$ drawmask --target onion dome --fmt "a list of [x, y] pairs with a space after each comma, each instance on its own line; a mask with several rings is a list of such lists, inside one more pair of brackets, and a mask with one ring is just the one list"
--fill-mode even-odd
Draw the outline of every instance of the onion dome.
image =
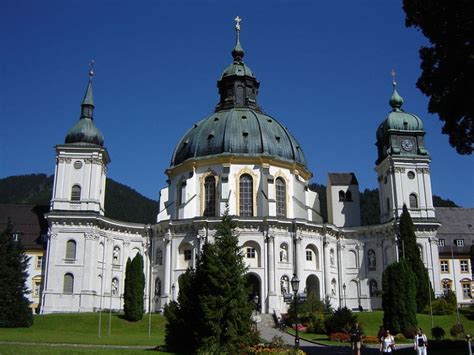
[[240, 31], [240, 20], [237, 16], [238, 22], [236, 44], [232, 51], [233, 62], [223, 73], [217, 84], [219, 90], [220, 98], [213, 114], [197, 123], [180, 139], [174, 151], [171, 163], [172, 167], [180, 164], [190, 159], [203, 159], [218, 156], [267, 157], [290, 163], [296, 163], [307, 169], [306, 162], [302, 148], [286, 127], [285, 127], [274, 118], [263, 113], [257, 103], [258, 88], [260, 84], [248, 66], [244, 65], [243, 58], [245, 53], [240, 43], [239, 35]]
[[[416, 115], [411, 113], [405, 112], [402, 108], [404, 101], [396, 89], [396, 82], [393, 80], [393, 91], [389, 103], [392, 109], [385, 120], [379, 126], [376, 133], [377, 145], [379, 152], [379, 156], [377, 163], [387, 156], [395, 154], [412, 154], [427, 155], [428, 153], [423, 146], [423, 137], [425, 133], [422, 120]], [[406, 137], [410, 137], [410, 142], [407, 143]], [[409, 147], [416, 147], [414, 149]]]
[[89, 74], [89, 80], [83, 101], [81, 105], [81, 115], [79, 120], [69, 131], [66, 136], [65, 141], [66, 144], [90, 144], [102, 146], [104, 145], [104, 139], [102, 134], [98, 128], [95, 125], [93, 121], [93, 115], [94, 107], [92, 84], [92, 78], [94, 74], [92, 68]]

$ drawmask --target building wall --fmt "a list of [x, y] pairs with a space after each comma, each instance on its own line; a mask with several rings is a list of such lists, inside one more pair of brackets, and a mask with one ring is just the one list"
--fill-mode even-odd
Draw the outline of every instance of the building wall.
[[27, 297], [30, 302], [30, 306], [34, 313], [38, 313], [40, 309], [40, 304], [42, 289], [43, 280], [44, 252], [43, 250], [25, 250], [25, 253], [29, 259], [28, 261], [27, 276], [26, 284], [29, 292]]

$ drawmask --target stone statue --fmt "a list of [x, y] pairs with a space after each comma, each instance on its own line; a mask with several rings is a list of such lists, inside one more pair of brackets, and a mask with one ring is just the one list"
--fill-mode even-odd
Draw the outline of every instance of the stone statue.
[[335, 265], [335, 260], [333, 259], [335, 259], [334, 255], [334, 251], [332, 248], [330, 251], [330, 265]]
[[280, 283], [281, 289], [281, 294], [284, 295], [289, 293], [289, 282], [288, 277], [284, 276], [281, 279]]
[[119, 262], [119, 255], [120, 249], [117, 247], [115, 247], [113, 251], [113, 264], [118, 264]]
[[112, 281], [112, 296], [117, 296], [118, 294], [118, 281], [115, 277]]
[[156, 264], [158, 265], [162, 265], [163, 254], [161, 249], [158, 249], [156, 253]]
[[280, 262], [287, 262], [288, 260], [287, 250], [286, 250], [284, 246], [281, 247], [280, 256]]
[[368, 267], [371, 269], [375, 269], [376, 267], [376, 259], [375, 252], [373, 250], [369, 250], [368, 253]]

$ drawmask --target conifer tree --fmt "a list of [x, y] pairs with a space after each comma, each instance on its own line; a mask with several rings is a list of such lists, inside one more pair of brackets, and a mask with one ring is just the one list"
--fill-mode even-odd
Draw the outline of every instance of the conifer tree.
[[25, 295], [29, 292], [26, 285], [28, 261], [29, 258], [24, 254], [20, 241], [14, 241], [12, 237], [12, 228], [9, 222], [7, 228], [0, 234], [0, 327], [28, 327], [32, 325], [33, 321], [32, 311], [29, 306], [29, 301]]
[[137, 321], [143, 319], [144, 295], [145, 277], [143, 271], [143, 259], [140, 253], [137, 253], [133, 260], [128, 259], [126, 266], [125, 286], [124, 295], [124, 318], [130, 321]]
[[382, 306], [384, 312], [383, 323], [385, 329], [389, 329], [393, 334], [397, 334], [417, 325], [416, 312], [416, 300], [415, 302], [416, 289], [414, 276], [408, 264], [404, 259], [399, 262], [393, 263], [388, 266], [383, 273], [382, 282], [383, 291]]
[[420, 312], [429, 304], [429, 293], [431, 293], [431, 297], [433, 300], [434, 296], [429, 278], [428, 272], [420, 256], [420, 250], [417, 243], [414, 225], [406, 205], [404, 205], [402, 214], [400, 218], [399, 227], [400, 237], [402, 245], [400, 247], [400, 254], [401, 258], [405, 259], [407, 263], [414, 275], [416, 287], [416, 299], [417, 311]]
[[236, 224], [226, 211], [217, 229], [214, 244], [206, 243], [199, 258], [195, 271], [189, 270], [180, 278], [178, 302], [171, 302], [165, 309], [165, 316], [167, 320], [165, 340], [169, 350], [178, 351], [216, 353], [234, 353], [237, 345], [248, 343], [251, 338], [251, 316], [253, 305], [250, 299], [250, 290], [246, 285], [246, 269], [235, 232]]

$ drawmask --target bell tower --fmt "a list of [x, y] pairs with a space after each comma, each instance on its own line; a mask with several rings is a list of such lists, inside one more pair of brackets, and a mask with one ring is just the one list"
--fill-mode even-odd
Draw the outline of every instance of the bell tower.
[[413, 219], [427, 219], [435, 217], [435, 210], [433, 206], [430, 173], [430, 156], [424, 145], [424, 139], [425, 133], [422, 121], [418, 116], [404, 111], [402, 107], [404, 101], [396, 89], [396, 83], [394, 78], [393, 83], [393, 92], [389, 102], [391, 110], [388, 116], [380, 125], [377, 131], [377, 140], [376, 144], [378, 153], [375, 170], [378, 176], [381, 223], [400, 218], [405, 203]]
[[81, 113], [79, 121], [70, 129], [65, 139], [65, 143], [56, 146], [56, 161], [53, 194], [51, 202], [51, 210], [84, 211], [91, 211], [104, 215], [105, 191], [107, 165], [110, 161], [107, 150], [104, 146], [104, 139], [102, 134], [93, 122], [94, 101], [93, 100], [92, 79], [94, 74], [92, 61], [89, 76], [89, 80], [81, 107]]

